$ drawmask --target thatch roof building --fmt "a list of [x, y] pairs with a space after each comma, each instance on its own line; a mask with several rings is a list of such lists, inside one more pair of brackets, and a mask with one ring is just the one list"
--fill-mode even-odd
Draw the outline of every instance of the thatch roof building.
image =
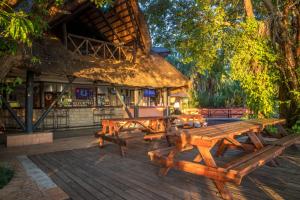
[[[188, 79], [184, 76], [162, 57], [150, 51], [151, 47], [151, 40], [145, 19], [138, 5], [137, 0], [115, 0], [112, 4], [102, 8], [97, 8], [94, 4], [87, 0], [76, 0], [67, 2], [59, 9], [54, 5], [50, 7], [49, 30], [43, 39], [34, 42], [30, 55], [28, 55], [28, 51], [10, 64], [14, 67], [13, 73], [28, 69], [28, 68], [44, 75], [57, 75], [61, 76], [70, 75], [95, 81], [100, 81], [118, 85], [122, 85], [138, 87], [169, 88], [188, 86]], [[31, 60], [32, 55], [39, 60], [34, 63]]]
[[[112, 4], [105, 5], [99, 8], [89, 0], [64, 1], [62, 6], [58, 7], [53, 2], [48, 5], [50, 15], [48, 19], [49, 28], [42, 38], [34, 40], [31, 49], [19, 48], [17, 55], [0, 58], [1, 67], [0, 74], [0, 80], [4, 77], [21, 77], [27, 82], [13, 95], [6, 95], [5, 105], [19, 126], [27, 132], [31, 132], [43, 126], [48, 127], [46, 119], [51, 121], [51, 128], [64, 127], [93, 126], [100, 123], [102, 118], [139, 117], [139, 110], [150, 108], [160, 115], [167, 115], [169, 105], [168, 96], [172, 91], [187, 88], [189, 80], [160, 55], [151, 50], [151, 40], [146, 22], [136, 0], [114, 0]], [[26, 116], [21, 120], [9, 107], [9, 103], [18, 107], [21, 116]], [[22, 1], [16, 0], [16, 9], [26, 5], [26, 11], [35, 5], [31, 3], [22, 5]], [[11, 123], [11, 118], [7, 118], [6, 123]], [[49, 117], [49, 112], [54, 112]]]

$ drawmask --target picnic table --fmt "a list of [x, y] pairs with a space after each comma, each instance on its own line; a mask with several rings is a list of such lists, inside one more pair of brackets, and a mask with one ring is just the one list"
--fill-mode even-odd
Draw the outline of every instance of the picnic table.
[[[285, 148], [291, 145], [300, 138], [299, 135], [292, 135], [282, 138], [272, 145], [266, 146], [260, 133], [267, 125], [284, 124], [286, 120], [280, 119], [262, 119], [258, 120], [251, 120], [228, 123], [206, 127], [199, 129], [182, 129], [177, 134], [176, 146], [172, 147], [169, 147], [148, 152], [151, 160], [160, 164], [161, 165], [160, 174], [165, 176], [171, 168], [207, 177], [213, 181], [221, 195], [225, 199], [232, 199], [232, 196], [224, 184], [227, 182], [232, 182], [238, 185], [241, 183], [242, 178], [260, 166], [273, 161], [275, 157], [282, 153]], [[223, 154], [226, 150], [227, 149], [234, 148], [243, 150], [247, 152], [244, 156], [227, 163], [223, 166], [218, 166], [214, 157]], [[182, 160], [175, 160], [176, 156], [184, 151], [196, 149], [198, 153], [196, 157], [192, 161]], [[243, 135], [248, 137], [250, 142], [246, 143], [240, 142], [237, 138]], [[217, 145], [217, 150], [216, 155], [213, 155], [211, 149]]]
[[[99, 137], [99, 147], [103, 147], [105, 141], [112, 142], [119, 145], [121, 154], [123, 157], [126, 153], [126, 149], [127, 141], [138, 138], [142, 138], [146, 140], [150, 140], [159, 139], [165, 136], [165, 134], [173, 119], [173, 117], [140, 117], [136, 118], [120, 118], [108, 119], [102, 120], [102, 131], [95, 134]], [[139, 130], [147, 133], [145, 134], [138, 133], [134, 133], [135, 130]]]
[[[171, 128], [174, 124], [174, 120], [178, 119], [182, 119], [190, 121], [194, 124], [196, 120], [199, 120], [199, 123], [205, 123], [205, 119], [203, 119], [201, 115], [178, 115], [180, 116], [156, 117], [148, 117], [126, 118], [102, 119], [102, 131], [97, 132], [96, 135], [99, 139], [99, 146], [103, 148], [104, 141], [112, 142], [119, 145], [120, 149], [121, 155], [124, 156], [126, 152], [127, 141], [143, 137], [142, 138], [146, 140], [155, 140], [160, 139], [166, 137], [168, 143], [172, 143], [169, 141], [171, 140], [167, 133]], [[147, 133], [146, 134], [134, 133], [134, 130], [139, 130]]]

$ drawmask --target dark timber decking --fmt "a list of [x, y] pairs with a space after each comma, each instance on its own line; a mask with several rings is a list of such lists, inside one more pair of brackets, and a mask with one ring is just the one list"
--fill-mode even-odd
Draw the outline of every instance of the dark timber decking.
[[[108, 144], [102, 149], [95, 147], [35, 155], [30, 157], [45, 173], [73, 199], [85, 199], [89, 200], [96, 199], [114, 199], [118, 200], [125, 199], [131, 200], [136, 199], [141, 200], [154, 199], [152, 200], [169, 199], [203, 199], [207, 200], [220, 199], [219, 195], [214, 185], [209, 179], [182, 172], [171, 170], [166, 177], [159, 177], [158, 174], [159, 167], [151, 163], [147, 156], [148, 149], [151, 148], [151, 144], [139, 141], [129, 145], [128, 156], [125, 158], [120, 157], [117, 146], [112, 144]], [[293, 148], [287, 149], [285, 154], [278, 159], [280, 166], [276, 168], [265, 166], [255, 171], [245, 178], [240, 186], [226, 184], [236, 199], [253, 199], [257, 200], [266, 199], [300, 199], [300, 153], [299, 149]], [[239, 152], [232, 152], [219, 160], [220, 163], [233, 155], [239, 154]], [[191, 157], [193, 153], [183, 155]]]

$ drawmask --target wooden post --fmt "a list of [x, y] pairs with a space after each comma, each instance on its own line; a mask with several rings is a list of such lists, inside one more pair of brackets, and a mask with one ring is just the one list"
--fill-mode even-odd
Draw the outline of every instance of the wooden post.
[[62, 27], [63, 31], [64, 44], [67, 49], [67, 28], [66, 23], [63, 23]]
[[117, 98], [119, 99], [123, 106], [123, 108], [127, 114], [129, 118], [133, 118], [133, 117], [130, 111], [125, 103], [122, 98], [121, 93], [117, 87], [115, 87], [116, 93]]
[[26, 132], [28, 133], [32, 133], [33, 131], [33, 94], [33, 90], [34, 72], [29, 70], [27, 71], [26, 84], [26, 95], [25, 112], [25, 124]]
[[40, 107], [43, 108], [45, 107], [45, 99], [44, 92], [45, 92], [44, 89], [45, 91], [44, 82], [40, 82]]
[[168, 93], [168, 88], [163, 88], [163, 102], [165, 109], [164, 115], [167, 116], [169, 116], [169, 108]]
[[139, 91], [140, 90], [136, 89], [134, 91], [134, 116], [135, 118], [139, 117], [139, 99], [140, 101], [139, 95]]

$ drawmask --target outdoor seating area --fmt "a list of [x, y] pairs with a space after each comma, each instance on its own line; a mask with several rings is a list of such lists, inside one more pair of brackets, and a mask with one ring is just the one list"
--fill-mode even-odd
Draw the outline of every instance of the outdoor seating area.
[[252, 0], [236, 1], [152, 0], [58, 0], [52, 1], [4, 0], [0, 4], [0, 200], [184, 200], [300, 200], [300, 4], [299, 0], [280, 1], [270, 0], [256, 1]]
[[[289, 135], [282, 138], [271, 144], [266, 144], [261, 134], [266, 127], [272, 125], [281, 126], [286, 123], [284, 119], [259, 119], [240, 121], [210, 126], [206, 126], [207, 124], [201, 128], [195, 128], [195, 126], [188, 126], [188, 128], [184, 125], [179, 128], [175, 125], [175, 120], [182, 119], [186, 122], [190, 120], [194, 124], [196, 120], [200, 123], [204, 123], [200, 115], [180, 115], [176, 116], [160, 118], [159, 117], [118, 119], [106, 120], [102, 122], [102, 132], [95, 135], [99, 137], [99, 146], [103, 147], [104, 141], [112, 142], [119, 145], [122, 158], [127, 154], [127, 141], [131, 139], [156, 139], [165, 140], [166, 145], [148, 152], [151, 161], [158, 163], [161, 167], [159, 171], [160, 175], [165, 176], [172, 168], [197, 175], [204, 176], [212, 180], [220, 193], [223, 199], [233, 199], [231, 192], [226, 187], [226, 182], [232, 182], [239, 186], [245, 176], [266, 164], [272, 167], [278, 166], [276, 159], [286, 149], [300, 140], [300, 135]], [[243, 156], [239, 156], [227, 162], [220, 166], [216, 162], [214, 158], [224, 156], [226, 152], [232, 150], [239, 150], [247, 153]], [[183, 152], [197, 150], [198, 153], [191, 161], [178, 159]], [[172, 145], [168, 136], [171, 136], [175, 145]], [[134, 129], [138, 129], [141, 132], [130, 133]], [[142, 131], [147, 131], [148, 134], [142, 134]], [[126, 131], [126, 137], [121, 135]], [[129, 129], [132, 124], [133, 128]], [[172, 130], [172, 126], [176, 128]], [[211, 151], [215, 148], [215, 152]]]
[[[300, 139], [300, 135], [291, 135], [284, 137], [271, 145], [265, 145], [261, 134], [264, 128], [268, 125], [282, 124], [286, 120], [274, 119], [265, 119], [261, 120], [249, 120], [212, 126], [206, 128], [180, 132], [175, 147], [159, 149], [149, 152], [150, 159], [160, 164], [161, 165], [160, 174], [165, 176], [171, 168], [173, 168], [198, 175], [205, 176], [213, 180], [220, 193], [224, 199], [233, 199], [230, 191], [226, 188], [225, 183], [231, 181], [238, 185], [242, 182], [242, 178], [257, 168], [269, 163], [274, 167], [278, 165], [274, 159], [278, 156], [288, 147], [294, 144]], [[218, 166], [215, 161], [214, 157], [223, 155], [228, 149], [239, 149], [248, 153], [244, 156], [237, 158], [231, 162], [227, 163], [223, 166]], [[181, 160], [176, 161], [174, 157], [183, 152], [194, 148], [200, 151], [192, 161]], [[236, 139], [244, 133], [248, 138], [247, 143], [240, 142]], [[218, 147], [214, 155], [213, 156], [211, 150], [217, 145]], [[203, 160], [203, 164], [198, 164], [202, 162]]]
[[[100, 149], [96, 146], [94, 147], [56, 152], [33, 155], [28, 157], [47, 174], [58, 185], [73, 199], [138, 199], [207, 199], [218, 200], [222, 198], [215, 186], [210, 180], [202, 176], [199, 176], [177, 170], [171, 170], [167, 176], [162, 177], [158, 175], [158, 169], [157, 165], [153, 165], [147, 156], [149, 149], [149, 143], [139, 141], [131, 144], [126, 157], [121, 157], [118, 151], [113, 144], [109, 144], [104, 148]], [[284, 154], [276, 159], [278, 166], [274, 167], [267, 165], [263, 166], [244, 178], [239, 187], [229, 182], [226, 184], [233, 198], [242, 200], [257, 199], [263, 200], [278, 199], [297, 199], [300, 194], [298, 183], [300, 176], [299, 170], [300, 162], [300, 151], [289, 147]], [[223, 164], [236, 157], [241, 157], [244, 153], [238, 150], [227, 151], [224, 157], [217, 157], [215, 162]], [[181, 160], [192, 160], [198, 154], [197, 150], [193, 150], [189, 153], [180, 155]], [[213, 154], [217, 149], [212, 149]]]

